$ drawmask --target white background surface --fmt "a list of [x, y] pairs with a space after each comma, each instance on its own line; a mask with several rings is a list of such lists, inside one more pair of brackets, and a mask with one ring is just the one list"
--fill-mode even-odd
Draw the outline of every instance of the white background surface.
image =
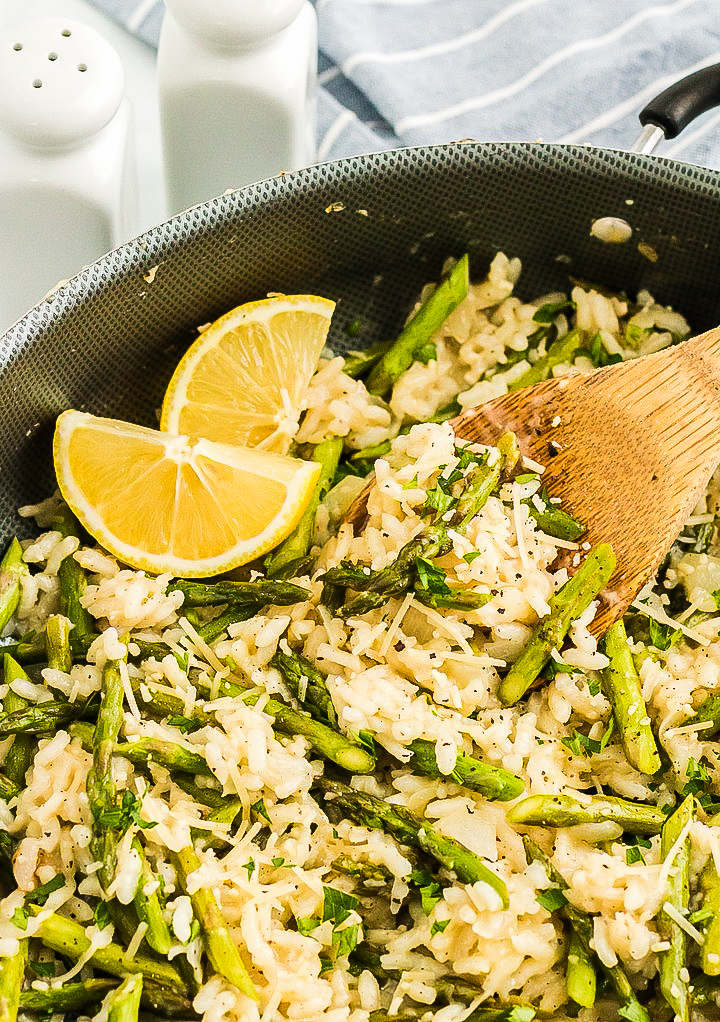
[[[101, 32], [119, 53], [125, 72], [125, 93], [132, 105], [134, 114], [135, 148], [138, 182], [138, 217], [134, 235], [166, 218], [160, 143], [158, 109], [155, 84], [155, 52], [82, 0], [0, 0], [0, 26], [26, 17], [47, 15], [66, 16], [83, 22]], [[68, 267], [68, 273], [74, 272], [78, 267]]]

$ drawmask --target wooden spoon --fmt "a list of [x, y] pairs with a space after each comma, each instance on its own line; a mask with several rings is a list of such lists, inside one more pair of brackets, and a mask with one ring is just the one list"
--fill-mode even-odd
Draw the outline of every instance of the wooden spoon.
[[[584, 374], [561, 377], [499, 397], [452, 420], [457, 436], [490, 445], [507, 429], [516, 433], [522, 454], [546, 467], [541, 478], [551, 496], [562, 498], [562, 507], [588, 526], [585, 540], [592, 545], [611, 542], [618, 563], [590, 628], [598, 637], [624, 613], [641, 588], [651, 579], [706, 488], [711, 475], [720, 461], [720, 327], [692, 339], [651, 355]], [[345, 519], [357, 526], [364, 522], [368, 488], [358, 496]]]

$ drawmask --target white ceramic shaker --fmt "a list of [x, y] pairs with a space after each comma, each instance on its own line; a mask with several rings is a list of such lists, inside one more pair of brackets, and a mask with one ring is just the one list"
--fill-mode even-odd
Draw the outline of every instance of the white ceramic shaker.
[[116, 50], [95, 30], [73, 20], [53, 16], [25, 18], [0, 29], [0, 329], [6, 328], [57, 284], [134, 233], [136, 194], [130, 135], [131, 115], [129, 102], [124, 98], [124, 72]]
[[167, 196], [171, 214], [223, 192], [275, 174], [309, 165], [314, 160], [314, 96], [317, 73], [317, 18], [309, 0], [167, 0], [158, 53], [158, 83]]

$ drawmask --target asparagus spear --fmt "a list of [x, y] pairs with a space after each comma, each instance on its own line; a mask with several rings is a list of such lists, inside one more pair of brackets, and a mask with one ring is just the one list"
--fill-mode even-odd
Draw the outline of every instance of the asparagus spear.
[[588, 805], [565, 795], [532, 795], [510, 808], [507, 815], [508, 821], [514, 825], [532, 826], [561, 827], [601, 823], [610, 821], [618, 824], [627, 832], [644, 836], [659, 834], [666, 819], [662, 811], [651, 805], [609, 796], [593, 796]]
[[563, 337], [556, 340], [550, 345], [545, 355], [540, 358], [516, 380], [508, 385], [508, 390], [512, 391], [533, 385], [548, 379], [555, 367], [572, 361], [578, 349], [583, 346], [583, 333], [576, 328]]
[[141, 859], [142, 871], [133, 902], [137, 914], [138, 920], [147, 924], [145, 938], [152, 949], [162, 955], [167, 955], [172, 947], [173, 941], [167, 924], [164, 917], [162, 908], [157, 891], [152, 889], [156, 883], [156, 879], [147, 861], [143, 847], [138, 838], [135, 836], [131, 845]]
[[20, 788], [4, 774], [0, 773], [0, 799], [8, 802], [20, 794]]
[[111, 991], [117, 987], [117, 979], [97, 978], [75, 983], [67, 983], [60, 987], [52, 987], [46, 990], [27, 989], [20, 994], [19, 1005], [22, 1012], [61, 1014], [78, 1011], [86, 1006], [99, 1003]]
[[108, 1012], [108, 1022], [137, 1022], [143, 983], [142, 975], [136, 973], [126, 977], [121, 984], [112, 991], [105, 1000], [105, 1007]]
[[52, 615], [47, 619], [45, 638], [48, 666], [66, 673], [70, 672], [72, 665], [72, 653], [70, 641], [71, 622], [64, 615]]
[[[71, 641], [73, 647], [78, 640], [92, 640], [97, 636], [94, 620], [82, 603], [82, 595], [86, 586], [86, 577], [83, 569], [73, 556], [66, 556], [59, 565], [58, 576], [60, 587], [60, 608], [63, 615], [68, 618], [73, 627]], [[57, 510], [50, 527], [61, 533], [63, 537], [73, 536], [79, 538], [80, 534], [79, 524], [68, 507], [63, 506]]]
[[[680, 1022], [690, 1022], [690, 1004], [687, 978], [687, 966], [688, 962], [687, 933], [663, 909], [658, 916], [658, 926], [661, 933], [671, 946], [661, 954], [659, 966], [660, 986], [663, 995]], [[668, 879], [668, 893], [665, 904], [669, 904], [684, 916], [687, 912], [689, 901], [690, 871], [690, 844], [687, 833], [679, 851], [675, 845], [694, 818], [696, 805], [694, 795], [689, 795], [666, 821], [661, 832], [661, 853], [664, 859], [673, 851], [674, 863]]]
[[18, 540], [14, 537], [0, 562], [0, 633], [4, 630], [17, 608], [21, 595], [22, 581], [30, 573], [23, 559], [23, 550]]
[[112, 754], [126, 758], [135, 765], [141, 767], [153, 762], [172, 771], [178, 771], [196, 775], [213, 776], [212, 772], [205, 759], [202, 755], [188, 751], [180, 745], [157, 739], [147, 738], [135, 742], [117, 743], [113, 746]]
[[248, 620], [258, 612], [259, 608], [230, 605], [226, 609], [214, 618], [197, 628], [198, 633], [206, 643], [211, 644], [223, 633], [227, 631], [231, 625]]
[[706, 925], [704, 933], [704, 941], [701, 951], [701, 962], [703, 971], [706, 975], [714, 977], [720, 976], [720, 878], [713, 860], [711, 856], [701, 875], [699, 886], [703, 893], [703, 908], [710, 910], [711, 914]]
[[597, 978], [591, 955], [586, 949], [575, 931], [571, 928], [569, 938], [566, 971], [566, 985], [569, 998], [582, 1007], [591, 1007], [595, 1004]]
[[[11, 746], [6, 755], [4, 763], [4, 770], [9, 780], [19, 787], [24, 787], [26, 773], [32, 764], [34, 756], [34, 742], [28, 734], [16, 734]], [[11, 686], [14, 681], [30, 681], [28, 675], [22, 668], [7, 652], [3, 657], [5, 683]], [[11, 687], [3, 700], [3, 713], [10, 713], [24, 710], [31, 705], [29, 701], [15, 693]]]
[[591, 551], [575, 573], [549, 601], [550, 613], [538, 622], [527, 645], [501, 682], [498, 695], [504, 706], [512, 705], [519, 701], [538, 676], [554, 649], [559, 649], [573, 621], [583, 613], [607, 583], [615, 568], [616, 560], [610, 544], [600, 544]]
[[[520, 796], [525, 790], [524, 781], [505, 770], [485, 763], [467, 754], [458, 753], [454, 770], [446, 778], [478, 792], [490, 801], [510, 801]], [[416, 738], [410, 745], [413, 754], [409, 764], [414, 772], [435, 778], [446, 777], [438, 769], [434, 742]]]
[[340, 808], [355, 822], [373, 829], [382, 830], [396, 838], [401, 843], [417, 848], [429, 854], [442, 866], [454, 872], [461, 883], [472, 884], [481, 881], [488, 884], [500, 897], [504, 908], [508, 906], [508, 893], [504, 882], [484, 864], [481, 859], [454, 839], [443, 836], [425, 820], [403, 807], [392, 805], [382, 799], [326, 778], [319, 778], [316, 785], [329, 803]]
[[385, 866], [364, 861], [359, 861], [348, 855], [341, 855], [334, 859], [332, 863], [333, 869], [340, 874], [351, 877], [358, 883], [375, 890], [392, 883], [393, 877], [389, 870]]
[[88, 773], [86, 785], [88, 800], [92, 816], [92, 837], [91, 846], [95, 859], [101, 863], [98, 875], [102, 887], [106, 892], [112, 882], [116, 864], [116, 832], [102, 820], [103, 814], [115, 808], [117, 794], [113, 773], [112, 756], [123, 720], [124, 690], [119, 661], [109, 661], [105, 665], [102, 673], [101, 702], [93, 742], [93, 763]]
[[248, 973], [211, 889], [202, 887], [192, 891], [188, 887], [188, 877], [201, 867], [200, 861], [193, 848], [187, 847], [176, 854], [176, 861], [180, 881], [184, 889], [189, 895], [203, 935], [207, 955], [214, 969], [246, 996], [257, 999], [257, 993]]
[[89, 713], [88, 702], [80, 701], [73, 703], [48, 701], [30, 705], [25, 708], [8, 713], [0, 714], [0, 738], [22, 734], [45, 734], [56, 731], [60, 727]]
[[707, 696], [701, 703], [696, 712], [690, 719], [684, 723], [688, 724], [707, 723], [711, 725], [700, 732], [703, 740], [706, 740], [717, 735], [720, 731], [720, 694], [714, 693]]
[[196, 784], [189, 775], [173, 774], [172, 781], [194, 801], [215, 811], [222, 811], [228, 804], [227, 798], [218, 788], [202, 787]]
[[[263, 711], [274, 718], [275, 725], [283, 734], [304, 736], [316, 754], [355, 774], [373, 772], [375, 759], [367, 750], [324, 725], [272, 698], [263, 704]], [[161, 718], [170, 715], [182, 715], [184, 708], [183, 700], [165, 693], [154, 693], [150, 703], [146, 702], [139, 685], [133, 680], [133, 691], [147, 713], [152, 716]], [[221, 683], [219, 695], [241, 698], [250, 705], [254, 705], [261, 696], [257, 694], [248, 695], [240, 686], [225, 680]], [[200, 706], [196, 706], [191, 717], [203, 726], [214, 722], [214, 714], [205, 712]]]
[[307, 556], [311, 545], [317, 510], [331, 488], [343, 447], [343, 439], [338, 437], [332, 437], [316, 445], [310, 460], [320, 463], [322, 467], [314, 493], [299, 522], [293, 531], [265, 560], [265, 567], [268, 577], [274, 579], [284, 579], [293, 577], [299, 567]]
[[418, 351], [428, 344], [450, 314], [467, 297], [469, 286], [469, 259], [465, 254], [413, 315], [389, 350], [385, 352], [368, 377], [366, 386], [369, 393], [383, 397], [387, 396], [395, 383], [416, 359]]
[[527, 506], [529, 514], [534, 520], [539, 530], [549, 536], [573, 542], [581, 538], [586, 531], [585, 526], [571, 515], [557, 506], [547, 503], [543, 510], [538, 510], [531, 498], [522, 502]]
[[[122, 947], [114, 942], [96, 950], [88, 960], [88, 964], [116, 976], [124, 976], [129, 973], [141, 973], [143, 977], [173, 991], [186, 993], [186, 987], [179, 973], [170, 963], [138, 954], [130, 958]], [[42, 920], [37, 934], [44, 945], [75, 961], [85, 955], [92, 944], [82, 925], [66, 917], [53, 914]], [[36, 915], [43, 911], [37, 906], [29, 905], [26, 910]]]
[[10, 957], [0, 958], [0, 1022], [16, 1022], [28, 953], [28, 940], [20, 940], [18, 953]]
[[222, 581], [214, 583], [203, 583], [192, 580], [177, 579], [168, 584], [167, 592], [180, 591], [184, 596], [183, 607], [208, 606], [227, 603], [237, 607], [252, 607], [255, 612], [265, 605], [291, 605], [306, 600], [309, 595], [308, 590], [286, 581], [260, 578], [252, 582], [230, 581]]
[[[22, 1011], [38, 1014], [62, 1014], [75, 1013], [88, 1006], [99, 1003], [112, 990], [118, 985], [116, 978], [96, 978], [74, 983], [65, 983], [60, 987], [52, 987], [47, 990], [39, 990], [31, 989], [23, 991], [20, 996], [20, 1007]], [[180, 993], [144, 980], [141, 999], [141, 1005], [145, 1010], [165, 1017], [187, 1019], [196, 1017], [189, 999]]]
[[[599, 962], [600, 968], [612, 985], [621, 1004], [623, 1018], [638, 1022], [652, 1022], [646, 1010], [638, 1001], [634, 990], [623, 967], [619, 964], [609, 967]], [[594, 930], [592, 916], [567, 901], [559, 909], [559, 913], [568, 922], [579, 939], [587, 956], [592, 960], [592, 943]], [[528, 860], [542, 862], [549, 880], [562, 891], [567, 890], [568, 885], [551, 860], [529, 837], [523, 836], [523, 842]]]
[[345, 357], [343, 372], [353, 379], [363, 379], [374, 367], [391, 347], [393, 342], [382, 342], [362, 351], [350, 351]]
[[279, 648], [270, 661], [270, 665], [278, 670], [294, 697], [306, 705], [315, 717], [327, 722], [333, 723], [338, 719], [324, 676], [308, 658], [293, 652], [285, 653]]
[[623, 621], [619, 620], [612, 625], [605, 636], [605, 652], [610, 661], [609, 667], [603, 672], [603, 687], [612, 707], [615, 720], [620, 732], [621, 741], [629, 763], [642, 773], [654, 774], [661, 768], [661, 762], [642, 692], [642, 687], [628, 642]]

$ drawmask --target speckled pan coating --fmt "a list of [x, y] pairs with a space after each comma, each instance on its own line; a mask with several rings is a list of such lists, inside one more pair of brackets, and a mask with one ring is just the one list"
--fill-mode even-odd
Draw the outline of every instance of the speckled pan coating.
[[[337, 351], [348, 347], [344, 327], [359, 316], [365, 327], [355, 346], [394, 336], [421, 284], [436, 277], [445, 257], [470, 251], [472, 275], [481, 276], [498, 248], [524, 261], [520, 293], [528, 297], [566, 286], [569, 273], [634, 292], [643, 286], [684, 313], [698, 332], [720, 321], [720, 173], [670, 161], [612, 151], [553, 145], [465, 143], [403, 150], [340, 161], [265, 181], [190, 209], [92, 264], [32, 311], [0, 339], [0, 479], [0, 539], [31, 529], [15, 515], [16, 506], [44, 498], [53, 490], [51, 443], [54, 418], [69, 406], [153, 426], [171, 370], [199, 327], [237, 304], [275, 291], [317, 293], [339, 301], [329, 341]], [[593, 219], [603, 216], [622, 216], [633, 226], [633, 238], [625, 245], [604, 245], [589, 234]]]

